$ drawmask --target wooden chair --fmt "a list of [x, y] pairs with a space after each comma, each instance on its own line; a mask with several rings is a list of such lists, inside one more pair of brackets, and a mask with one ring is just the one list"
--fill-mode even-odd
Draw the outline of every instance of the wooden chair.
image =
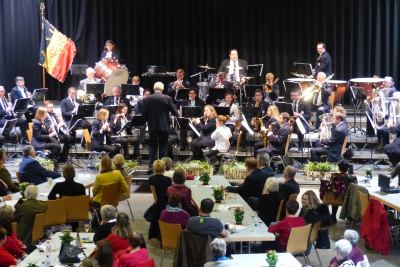
[[298, 194], [291, 194], [289, 198], [289, 200], [292, 200], [296, 201], [298, 196]]
[[289, 147], [289, 146], [291, 135], [288, 135], [288, 136], [285, 148], [285, 154], [283, 156], [279, 155], [272, 156], [270, 162], [278, 163], [278, 164], [282, 163], [284, 166], [285, 167], [287, 166], [288, 158], [287, 154]]
[[293, 255], [299, 254], [303, 254], [306, 264], [310, 264], [304, 253], [307, 251], [307, 246], [311, 229], [311, 224], [306, 225], [308, 226], [298, 227], [292, 228], [289, 237], [287, 245], [287, 249], [286, 252], [290, 253]]
[[55, 226], [62, 225], [66, 223], [67, 211], [67, 200], [65, 199], [58, 199], [56, 200], [50, 200], [46, 201], [46, 202], [48, 206], [46, 213], [46, 219], [45, 217], [44, 227]]
[[[240, 119], [237, 121], [236, 122], [236, 126], [235, 124], [236, 131], [240, 129], [241, 124], [240, 123]], [[241, 115], [241, 112], [239, 108], [238, 111], [238, 113], [239, 119]]]
[[285, 199], [281, 200], [278, 211], [276, 218], [276, 219], [277, 224], [280, 220], [279, 221], [280, 217], [280, 216], [283, 206], [284, 200]]
[[66, 221], [69, 222], [84, 221], [88, 221], [89, 219], [89, 201], [90, 197], [87, 195], [83, 195], [81, 196], [63, 196], [63, 199], [67, 200], [66, 201], [66, 210], [67, 212], [66, 217]]
[[171, 250], [175, 250], [178, 242], [178, 239], [182, 231], [181, 225], [179, 224], [172, 224], [163, 222], [159, 220], [159, 225], [161, 234], [163, 251], [160, 267], [162, 266], [163, 259], [165, 254], [165, 250], [167, 249]]
[[12, 229], [16, 234], [17, 230], [17, 222], [13, 222], [12, 225]]
[[156, 203], [158, 198], [157, 199], [157, 194], [154, 186], [152, 185], [150, 185], [154, 200], [154, 203]]
[[29, 125], [29, 129], [27, 130], [26, 130], [30, 144], [31, 146], [32, 144], [32, 143], [33, 127], [32, 129], [33, 125], [33, 122], [32, 122], [27, 125]]
[[12, 103], [12, 101], [10, 93], [8, 93], [8, 98], [10, 103]]
[[16, 176], [19, 184], [21, 184], [22, 183], [20, 177], [19, 172], [16, 172]]
[[236, 156], [238, 154], [240, 146], [240, 142], [242, 137], [243, 132], [241, 130], [240, 132], [237, 141], [237, 146], [236, 151], [231, 151], [231, 150], [225, 153], [218, 153], [217, 155], [218, 157], [222, 156], [220, 163], [219, 169], [219, 173], [221, 173], [223, 170], [222, 166], [225, 159], [230, 158], [231, 158], [232, 161], [237, 161]]
[[94, 207], [88, 207], [94, 209], [95, 212], [99, 223], [101, 223], [100, 222], [97, 211], [99, 211], [100, 213], [101, 208], [105, 205], [111, 205], [117, 208], [119, 204], [120, 194], [120, 189], [121, 185], [118, 183], [113, 183], [115, 184], [104, 185], [100, 208]]
[[32, 241], [30, 242], [35, 242], [44, 237], [43, 236], [44, 225], [46, 217], [46, 213], [39, 213], [41, 214], [37, 214], [35, 220], [32, 232]]
[[120, 197], [120, 201], [121, 203], [125, 203], [124, 201], [126, 201], [126, 204], [129, 206], [130, 211], [132, 218], [133, 222], [134, 220], [134, 218], [129, 201], [131, 195], [131, 191], [132, 179], [133, 175], [129, 175], [131, 176], [124, 177], [124, 179], [129, 188], [125, 195], [121, 196]]
[[363, 217], [367, 208], [367, 207], [369, 203], [369, 198], [367, 194], [361, 193], [359, 190], [359, 196], [361, 204], [361, 217]]
[[319, 222], [314, 223], [311, 232], [310, 237], [310, 241], [314, 247], [316, 253], [321, 266], [322, 267], [322, 263], [320, 259], [319, 255], [317, 251], [315, 243], [318, 237], [318, 233], [320, 228], [321, 222], [322, 221], [317, 221]]

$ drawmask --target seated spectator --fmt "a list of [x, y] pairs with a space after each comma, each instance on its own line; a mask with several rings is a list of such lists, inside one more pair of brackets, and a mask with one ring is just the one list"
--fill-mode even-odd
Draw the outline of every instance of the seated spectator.
[[115, 207], [111, 205], [104, 205], [101, 209], [100, 213], [102, 217], [102, 221], [96, 231], [93, 238], [93, 242], [96, 243], [101, 240], [106, 238], [110, 235], [112, 231], [111, 229], [115, 226], [116, 222], [116, 216], [117, 212]]
[[321, 220], [321, 224], [324, 225], [324, 220], [328, 222], [325, 224], [329, 224], [330, 213], [327, 205], [321, 203], [316, 195], [313, 190], [308, 190], [303, 194], [302, 199], [302, 204], [303, 206], [300, 212], [299, 217], [303, 217], [306, 225], [311, 224], [309, 223], [313, 224]]
[[125, 177], [129, 176], [129, 173], [124, 169], [125, 159], [123, 155], [121, 154], [116, 154], [113, 159], [113, 163], [115, 167], [115, 169], [120, 171], [122, 176]]
[[205, 267], [215, 267], [213, 266], [224, 267], [237, 266], [235, 261], [233, 261], [228, 257], [226, 255], [226, 243], [223, 239], [219, 238], [215, 238], [210, 244], [213, 256], [211, 262], [207, 262], [204, 266]]
[[172, 179], [173, 179], [173, 185], [168, 187], [166, 193], [168, 195], [175, 191], [179, 192], [183, 199], [184, 204], [183, 209], [187, 211], [191, 216], [197, 216], [198, 214], [197, 210], [193, 204], [192, 203], [192, 193], [190, 188], [185, 185], [186, 180], [185, 171], [180, 168], [176, 168], [174, 172]]
[[21, 182], [25, 182], [32, 183], [36, 185], [47, 182], [48, 177], [55, 178], [61, 177], [61, 173], [56, 172], [45, 169], [36, 159], [35, 161], [36, 154], [32, 146], [26, 146], [23, 151], [24, 157], [21, 162], [19, 166], [19, 173]]
[[259, 169], [263, 172], [267, 179], [270, 177], [274, 177], [275, 176], [274, 171], [270, 166], [270, 157], [268, 153], [260, 153], [258, 154], [257, 155], [257, 165]]
[[119, 170], [114, 170], [112, 161], [110, 157], [106, 156], [101, 159], [101, 164], [99, 169], [100, 173], [96, 178], [92, 191], [94, 196], [95, 197], [91, 198], [89, 203], [91, 207], [100, 208], [101, 200], [103, 192], [104, 185], [114, 184], [116, 183], [120, 184], [121, 189], [120, 191], [120, 195], [124, 195], [127, 191], [129, 189], [124, 179]]
[[7, 205], [0, 208], [0, 227], [3, 227], [7, 232], [6, 241], [4, 245], [2, 247], [6, 249], [13, 257], [17, 258], [21, 258], [25, 256], [27, 254], [22, 250], [27, 248], [26, 247], [22, 242], [18, 240], [16, 233], [14, 232], [12, 228], [12, 224], [14, 209], [10, 206]]
[[13, 221], [17, 223], [17, 233], [18, 239], [22, 241], [24, 245], [28, 246], [28, 245], [32, 240], [32, 231], [36, 216], [38, 214], [46, 212], [47, 208], [47, 204], [45, 202], [37, 200], [38, 193], [38, 187], [31, 185], [26, 188], [24, 195], [25, 195], [26, 199], [20, 199], [15, 206], [15, 211], [13, 217]]
[[105, 239], [98, 241], [96, 244], [96, 248], [94, 252], [94, 258], [98, 261], [99, 265], [99, 267], [114, 267], [114, 263], [112, 245], [110, 241], [106, 239]]
[[146, 248], [141, 248], [142, 242], [142, 237], [141, 233], [133, 232], [128, 236], [128, 240], [130, 245], [131, 246], [127, 249], [119, 252], [117, 257], [119, 260], [118, 266], [121, 267], [134, 267], [138, 266], [138, 264], [144, 261], [147, 261], [148, 257], [148, 252]]
[[3, 267], [15, 266], [17, 263], [15, 258], [4, 248], [4, 244], [6, 243], [7, 233], [6, 229], [0, 227], [0, 266]]
[[1, 179], [0, 181], [0, 202], [8, 201], [12, 200], [12, 196], [10, 195], [8, 195], [8, 191], [7, 186]]
[[153, 164], [153, 169], [155, 173], [156, 174], [150, 177], [149, 178], [149, 184], [154, 186], [158, 197], [161, 195], [166, 195], [167, 188], [172, 185], [172, 179], [169, 177], [164, 176], [165, 168], [165, 162], [161, 160], [155, 160]]
[[66, 164], [63, 170], [63, 176], [65, 179], [65, 181], [56, 183], [49, 194], [48, 197], [49, 200], [53, 200], [57, 199], [57, 194], [60, 199], [64, 196], [77, 196], [86, 195], [86, 193], [84, 185], [80, 183], [74, 182], [74, 178], [76, 175], [74, 166], [70, 164]]
[[[359, 236], [358, 232], [354, 230], [349, 229], [345, 231], [344, 235], [344, 239], [348, 240], [351, 244], [352, 245], [352, 249], [348, 256], [348, 258], [352, 260], [355, 266], [359, 262], [363, 261], [365, 259], [361, 250], [358, 246]], [[338, 259], [339, 258], [335, 257], [330, 261], [330, 266], [335, 263], [338, 263]]]
[[[293, 166], [288, 165], [284, 170], [284, 183], [280, 184], [279, 187], [279, 192], [284, 198], [284, 208], [286, 205], [286, 203], [289, 199], [292, 194], [299, 194], [300, 192], [299, 185], [295, 180], [296, 171]], [[285, 213], [283, 208], [279, 219], [283, 221]]]
[[187, 223], [190, 218], [190, 216], [186, 211], [182, 210], [181, 205], [181, 196], [179, 192], [177, 191], [173, 191], [169, 196], [168, 200], [168, 204], [165, 210], [162, 211], [160, 217], [160, 221], [167, 223], [177, 224], [181, 224], [182, 230], [185, 230], [186, 228]]
[[268, 232], [280, 234], [277, 240], [278, 245], [276, 250], [286, 251], [286, 248], [290, 233], [291, 229], [295, 227], [301, 227], [305, 225], [303, 217], [296, 217], [295, 215], [299, 208], [298, 202], [294, 200], [291, 200], [286, 203], [286, 218], [278, 223], [273, 225], [268, 228]]
[[4, 164], [7, 159], [6, 151], [4, 149], [0, 149], [0, 179], [7, 185], [7, 189], [13, 193], [21, 191], [20, 187], [15, 183], [12, 180], [11, 174], [9, 172], [5, 167]]
[[224, 228], [222, 224], [219, 219], [210, 217], [211, 212], [213, 211], [214, 203], [210, 198], [206, 198], [201, 201], [200, 216], [191, 217], [188, 222], [186, 226], [187, 231], [199, 234], [209, 235], [213, 238], [220, 236], [224, 238], [228, 236], [228, 232]]
[[99, 263], [98, 262], [95, 258], [91, 257], [89, 257], [85, 258], [82, 262], [82, 267], [99, 267]]
[[116, 224], [111, 230], [111, 234], [106, 238], [111, 242], [112, 246], [113, 254], [115, 257], [117, 253], [121, 250], [123, 250], [129, 247], [130, 247], [128, 239], [128, 236], [132, 233], [132, 229], [130, 228], [130, 224], [128, 215], [126, 213], [120, 212], [117, 215], [117, 219]]
[[174, 171], [172, 168], [173, 167], [173, 163], [171, 158], [169, 157], [163, 157], [161, 160], [165, 162], [165, 169], [164, 176], [166, 176], [172, 178]]
[[349, 254], [350, 254], [353, 248], [351, 244], [348, 240], [344, 239], [341, 239], [335, 243], [335, 252], [337, 260], [338, 260], [337, 265], [339, 267], [350, 267], [355, 266], [355, 265], [351, 259], [349, 258]]

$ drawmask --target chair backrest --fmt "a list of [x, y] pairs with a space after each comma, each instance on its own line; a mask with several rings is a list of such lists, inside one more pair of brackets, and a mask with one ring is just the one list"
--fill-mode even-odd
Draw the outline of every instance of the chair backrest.
[[243, 132], [241, 131], [240, 131], [237, 142], [237, 149], [235, 153], [235, 155], [237, 155], [239, 151], [240, 147], [240, 144]]
[[178, 239], [182, 231], [182, 228], [180, 224], [176, 224], [166, 223], [159, 220], [159, 224], [161, 235], [163, 248], [173, 250], [175, 250], [176, 247], [178, 242]]
[[152, 185], [150, 185], [154, 200], [155, 204], [157, 201], [157, 194], [154, 186]]
[[10, 93], [8, 93], [8, 98], [10, 103], [12, 103], [12, 99], [11, 98]]
[[291, 194], [289, 198], [289, 201], [292, 200], [296, 201], [298, 196], [298, 194]]
[[364, 255], [364, 260], [357, 263], [356, 267], [370, 267], [370, 265], [368, 259], [366, 255]]
[[66, 221], [85, 221], [89, 220], [89, 201], [90, 197], [87, 195], [84, 195], [80, 196], [64, 196], [63, 199], [66, 199], [66, 208], [67, 210]]
[[120, 183], [113, 183], [115, 184], [104, 185], [103, 192], [101, 200], [101, 207], [103, 207], [105, 205], [111, 205], [115, 207], [119, 206], [120, 188], [121, 187]]
[[369, 203], [369, 198], [367, 194], [361, 193], [359, 190], [359, 195], [361, 206], [361, 216], [363, 217], [367, 208], [367, 207]]
[[44, 224], [45, 222], [46, 217], [46, 213], [39, 213], [41, 214], [37, 214], [35, 220], [32, 232], [32, 242], [35, 242], [43, 237]]
[[33, 122], [32, 122], [27, 125], [29, 125], [29, 129], [27, 130], [26, 130], [30, 144], [31, 146], [32, 144], [33, 128], [32, 129], [33, 125]]
[[312, 227], [310, 238], [310, 242], [313, 243], [317, 240], [318, 236], [318, 232], [321, 224], [321, 221], [317, 221], [319, 222], [315, 222]]
[[[239, 120], [236, 121], [236, 127], [235, 127], [237, 130], [240, 129], [240, 118]], [[241, 112], [239, 108], [238, 111], [238, 113], [239, 119], [241, 115]]]
[[66, 223], [67, 211], [67, 200], [65, 199], [58, 199], [56, 200], [50, 200], [46, 201], [47, 205], [46, 218], [44, 223], [44, 227], [59, 225], [65, 224]]
[[86, 145], [86, 149], [89, 151], [91, 151], [91, 139], [88, 129], [84, 129], [83, 132], [84, 137]]
[[141, 262], [136, 265], [138, 267], [156, 267], [155, 263], [153, 258], [151, 257], [149, 260]]
[[301, 227], [296, 227], [292, 228], [289, 237], [287, 245], [287, 250], [286, 252], [293, 254], [298, 254], [307, 251], [308, 238], [311, 230], [311, 224], [307, 224], [309, 225]]
[[20, 183], [21, 184], [22, 183], [20, 177], [19, 172], [16, 172], [16, 176], [19, 184]]
[[346, 147], [348, 139], [348, 136], [346, 136], [342, 147], [341, 156], [342, 157], [345, 152]]
[[288, 153], [289, 146], [291, 135], [288, 135], [286, 144], [285, 148], [285, 152], [284, 156], [287, 156], [287, 151]]
[[125, 194], [125, 195], [120, 196], [120, 201], [124, 200], [129, 199], [131, 195], [131, 191], [132, 179], [133, 175], [128, 175], [130, 176], [124, 177], [124, 179], [125, 181], [128, 186], [128, 190]]
[[335, 92], [332, 92], [330, 98], [329, 96], [329, 100], [331, 105], [331, 110], [333, 110], [335, 96]]
[[281, 212], [283, 207], [284, 200], [285, 199], [281, 200], [277, 214], [276, 218], [276, 222], [279, 222]]
[[13, 222], [12, 225], [12, 229], [16, 234], [17, 230], [17, 222]]

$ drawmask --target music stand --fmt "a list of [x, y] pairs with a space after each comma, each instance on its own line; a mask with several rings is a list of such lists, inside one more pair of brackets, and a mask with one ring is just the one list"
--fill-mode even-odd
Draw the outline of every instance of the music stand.
[[72, 75], [82, 75], [86, 74], [86, 69], [87, 71], [88, 65], [86, 64], [72, 64], [70, 68], [71, 74]]
[[283, 81], [283, 83], [285, 90], [286, 91], [290, 93], [291, 92], [294, 90], [300, 90], [301, 94], [303, 94], [303, 91], [300, 83], [298, 82], [287, 81]]
[[34, 102], [36, 107], [37, 104], [37, 101], [41, 100], [42, 101], [44, 97], [44, 96], [48, 90], [48, 88], [42, 88], [40, 89], [35, 89], [31, 97], [31, 98]]
[[71, 132], [72, 132], [78, 127], [78, 123], [83, 119], [86, 117], [93, 117], [94, 115], [95, 110], [96, 106], [95, 104], [90, 104], [86, 105], [80, 105], [76, 114], [73, 115], [69, 126]]
[[148, 65], [146, 68], [149, 73], [157, 74], [160, 73], [166, 73], [166, 66], [164, 65], [158, 65], [160, 66], [152, 65]]
[[86, 87], [86, 94], [104, 94], [104, 90], [105, 84], [103, 83], [88, 83]]
[[285, 112], [289, 113], [289, 114], [291, 117], [294, 116], [293, 109], [293, 107], [291, 103], [283, 102], [275, 102], [275, 104], [280, 112], [280, 113]]
[[242, 112], [245, 116], [247, 118], [261, 118], [262, 116], [262, 111], [261, 107], [244, 107], [243, 105], [242, 110]]
[[255, 95], [255, 90], [260, 89], [263, 91], [263, 85], [244, 85], [244, 88], [245, 98], [250, 99], [248, 98], [253, 98]]
[[140, 95], [140, 87], [139, 85], [129, 84], [121, 84], [121, 87], [122, 93], [124, 96], [129, 95]]
[[[0, 130], [1, 130], [1, 134], [6, 138], [8, 138], [11, 131], [15, 126], [18, 121], [18, 120], [16, 117], [15, 119], [9, 120], [5, 120], [5, 124], [4, 125]], [[15, 135], [16, 141], [14, 144], [14, 153], [9, 157], [10, 159], [14, 157], [14, 155], [18, 155], [20, 158], [22, 155], [17, 153], [16, 147], [18, 142], [18, 137], [16, 132], [15, 130]], [[7, 147], [7, 153], [8, 151], [8, 145]]]
[[[100, 106], [96, 107], [101, 109], [102, 108], [109, 110], [107, 111], [109, 111], [109, 115], [110, 114], [115, 114], [116, 110], [119, 107], [116, 105], [102, 105], [104, 106]], [[110, 115], [108, 121], [111, 121], [111, 115]]]
[[189, 118], [198, 118], [203, 116], [203, 108], [200, 106], [180, 106], [180, 113], [181, 117], [179, 117], [180, 119]]
[[21, 99], [16, 99], [13, 108], [13, 112], [16, 113], [17, 113], [17, 117], [20, 118], [24, 112], [28, 109], [28, 106], [31, 100], [31, 98], [19, 98]]
[[[367, 98], [364, 88], [360, 87], [358, 87], [350, 86], [350, 91], [353, 98], [354, 112], [354, 126], [350, 128], [350, 139], [352, 134], [356, 134], [358, 138], [357, 132], [361, 132], [362, 135], [366, 135], [366, 134], [363, 129], [362, 131], [361, 124], [361, 113], [360, 109], [362, 106], [363, 101]], [[357, 121], [357, 112], [360, 112], [360, 127], [356, 127]], [[354, 130], [352, 133], [352, 129]]]
[[175, 95], [175, 100], [180, 100], [187, 99], [187, 98], [189, 94], [190, 89], [182, 88], [184, 89], [178, 89], [176, 94]]
[[253, 65], [248, 65], [248, 67], [246, 75], [248, 77], [260, 77], [262, 73], [263, 68], [263, 64], [255, 64]]
[[208, 103], [210, 103], [219, 102], [216, 100], [220, 100], [225, 98], [225, 93], [226, 93], [228, 89], [226, 88], [209, 88], [209, 97], [208, 95], [206, 102]]
[[217, 115], [224, 115], [222, 116], [230, 115], [230, 107], [214, 107], [214, 108], [216, 111]]
[[313, 76], [312, 67], [310, 63], [300, 63], [294, 62], [294, 67], [295, 65], [297, 74], [301, 74], [309, 76]]

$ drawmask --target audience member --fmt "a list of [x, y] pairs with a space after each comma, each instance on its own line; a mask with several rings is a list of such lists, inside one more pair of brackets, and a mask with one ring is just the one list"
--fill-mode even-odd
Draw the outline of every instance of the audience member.
[[[289, 199], [291, 194], [298, 194], [300, 193], [299, 184], [294, 180], [296, 173], [296, 169], [295, 171], [294, 167], [289, 165], [284, 170], [284, 183], [279, 185], [279, 192], [284, 198], [284, 207], [286, 207], [286, 203]], [[282, 210], [280, 218], [282, 220], [284, 217], [285, 213], [282, 208]]]
[[82, 267], [99, 267], [99, 263], [98, 262], [95, 258], [91, 257], [89, 257], [85, 258], [82, 262]]
[[14, 209], [10, 206], [7, 205], [0, 208], [0, 227], [3, 227], [7, 232], [6, 242], [5, 243], [2, 247], [3, 247], [12, 255], [16, 258], [21, 258], [25, 256], [27, 254], [22, 250], [27, 248], [26, 247], [22, 242], [18, 240], [17, 235], [13, 230], [12, 228], [12, 224]]
[[116, 224], [116, 216], [117, 212], [115, 207], [111, 205], [105, 205], [101, 208], [100, 212], [102, 217], [102, 221], [96, 231], [93, 238], [93, 242], [96, 243], [100, 240], [107, 238], [111, 233], [113, 231], [111, 230]]
[[341, 239], [335, 243], [335, 252], [337, 260], [338, 260], [337, 265], [339, 267], [350, 267], [355, 266], [355, 265], [351, 259], [349, 258], [349, 254], [350, 254], [353, 248], [351, 243], [347, 240], [345, 239]]
[[213, 254], [212, 261], [205, 264], [204, 267], [230, 267], [237, 266], [235, 261], [231, 261], [231, 259], [230, 258], [226, 256], [226, 242], [221, 238], [216, 238], [210, 243], [212, 254]]
[[172, 179], [169, 177], [164, 176], [165, 168], [165, 162], [161, 160], [155, 160], [153, 164], [153, 169], [155, 173], [156, 174], [150, 177], [149, 178], [149, 184], [154, 186], [158, 197], [162, 195], [166, 195], [167, 188], [172, 185]]
[[129, 234], [128, 239], [130, 246], [128, 249], [119, 252], [118, 255], [119, 261], [118, 266], [121, 267], [134, 267], [138, 266], [138, 264], [142, 262], [147, 261], [148, 257], [148, 252], [146, 248], [141, 248], [142, 242], [142, 236], [141, 234], [136, 232], [131, 232], [133, 233]]
[[268, 179], [269, 177], [273, 177], [275, 176], [274, 171], [269, 165], [270, 165], [270, 157], [268, 153], [258, 153], [257, 156], [257, 165], [258, 167], [263, 173], [266, 177]]
[[15, 183], [12, 180], [11, 174], [9, 172], [5, 167], [4, 164], [7, 159], [7, 155], [5, 150], [4, 149], [0, 149], [0, 178], [6, 185], [8, 190], [12, 192], [13, 193], [21, 191], [20, 187]]
[[321, 221], [321, 224], [324, 224], [324, 221], [328, 220], [330, 216], [329, 207], [325, 204], [320, 203], [319, 199], [316, 195], [312, 190], [308, 190], [303, 194], [302, 199], [302, 204], [303, 206], [300, 212], [299, 216], [304, 218], [305, 224], [307, 225], [311, 223], [312, 224], [317, 223], [315, 222]]
[[181, 196], [179, 192], [177, 191], [173, 191], [173, 192], [169, 194], [168, 203], [166, 209], [162, 211], [160, 217], [160, 221], [167, 223], [177, 224], [181, 224], [182, 230], [185, 230], [186, 228], [187, 223], [190, 218], [190, 216], [186, 211], [182, 210], [181, 205]]
[[99, 241], [96, 244], [96, 248], [94, 252], [94, 258], [98, 261], [99, 265], [99, 267], [114, 267], [113, 253], [111, 241], [104, 239]]
[[63, 170], [63, 176], [65, 179], [65, 181], [56, 183], [49, 194], [48, 197], [49, 200], [53, 200], [57, 199], [57, 194], [60, 199], [64, 196], [77, 196], [86, 195], [86, 193], [84, 185], [80, 183], [75, 182], [74, 179], [76, 175], [74, 166], [70, 164], [66, 164]]
[[15, 258], [4, 248], [4, 244], [6, 243], [7, 233], [6, 229], [5, 229], [2, 227], [0, 227], [0, 266], [3, 267], [15, 266], [17, 263]]
[[169, 157], [164, 157], [160, 160], [164, 161], [165, 165], [165, 169], [164, 176], [166, 176], [172, 178], [173, 174], [174, 174], [174, 170], [172, 169], [173, 165], [172, 159]]
[[[358, 232], [354, 230], [349, 229], [345, 231], [344, 235], [344, 239], [348, 240], [351, 244], [352, 245], [352, 249], [350, 253], [348, 254], [348, 258], [353, 261], [354, 265], [357, 265], [357, 263], [363, 261], [364, 259], [363, 253], [361, 249], [358, 246], [359, 236]], [[337, 257], [334, 257], [330, 262], [330, 266], [335, 263], [339, 263], [337, 262], [339, 261]]]
[[129, 176], [129, 173], [124, 169], [125, 159], [123, 155], [121, 154], [116, 154], [113, 159], [113, 163], [115, 167], [115, 169], [120, 171], [122, 176], [125, 177]]
[[130, 226], [129, 218], [127, 214], [120, 211], [117, 215], [117, 219], [116, 224], [111, 230], [111, 234], [106, 238], [111, 242], [112, 246], [113, 253], [114, 257], [120, 250], [124, 250], [130, 246], [129, 244], [128, 237], [132, 232], [132, 230]]

